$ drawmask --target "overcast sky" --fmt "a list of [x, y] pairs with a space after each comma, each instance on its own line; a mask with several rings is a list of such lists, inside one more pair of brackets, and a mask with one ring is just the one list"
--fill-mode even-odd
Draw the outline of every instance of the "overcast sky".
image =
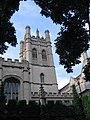
[[46, 17], [41, 15], [40, 13], [40, 9], [33, 1], [29, 0], [25, 1], [26, 2], [22, 1], [20, 5], [18, 13], [17, 11], [12, 17], [11, 20], [12, 21], [14, 26], [15, 26], [17, 39], [18, 43], [16, 47], [15, 48], [10, 46], [6, 53], [5, 53], [3, 57], [7, 58], [18, 59], [19, 59], [19, 52], [20, 48], [19, 46], [20, 40], [23, 40], [25, 32], [25, 28], [28, 24], [31, 28], [31, 35], [35, 35], [36, 30], [38, 27], [40, 34], [40, 36], [44, 36], [44, 33], [47, 28], [50, 32], [51, 40], [52, 44], [52, 48], [53, 54], [54, 62], [56, 73], [58, 83], [58, 87], [59, 89], [61, 88], [69, 82], [71, 76], [73, 77], [77, 77], [81, 72], [81, 70], [82, 64], [78, 65], [75, 67], [74, 68], [74, 72], [71, 74], [67, 74], [64, 68], [62, 67], [64, 66], [59, 65], [59, 60], [58, 56], [55, 52], [55, 48], [54, 41], [55, 40], [60, 29], [60, 25], [58, 25], [54, 24], [50, 18], [46, 18]]

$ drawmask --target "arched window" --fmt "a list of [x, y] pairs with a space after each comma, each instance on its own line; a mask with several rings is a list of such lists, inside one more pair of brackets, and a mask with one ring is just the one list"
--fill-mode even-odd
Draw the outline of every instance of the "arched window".
[[19, 100], [18, 99], [19, 95], [20, 81], [16, 79], [13, 77], [9, 78], [4, 81], [4, 91], [7, 101], [11, 99]]
[[41, 83], [44, 83], [44, 74], [42, 72], [40, 75], [40, 79]]
[[44, 50], [42, 50], [42, 60], [47, 60], [46, 51]]
[[33, 48], [32, 53], [32, 57], [35, 61], [37, 58], [37, 52], [36, 48]]

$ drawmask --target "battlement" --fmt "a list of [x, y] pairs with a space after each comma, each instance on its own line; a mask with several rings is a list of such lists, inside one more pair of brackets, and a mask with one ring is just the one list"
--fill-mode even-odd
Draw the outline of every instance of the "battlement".
[[38, 28], [37, 30], [36, 28], [36, 35], [34, 36], [35, 35], [31, 35], [31, 29], [29, 25], [28, 24], [25, 28], [26, 32], [24, 38], [24, 40], [27, 40], [31, 38], [33, 40], [46, 41], [50, 41], [50, 39], [49, 30], [45, 30], [45, 31], [44, 34], [45, 32], [45, 37], [41, 36], [43, 37], [40, 37], [39, 32]]
[[37, 36], [32, 35], [31, 38], [31, 40], [37, 41], [38, 40], [42, 42], [45, 42], [46, 40], [43, 36], [41, 37], [39, 36], [37, 40]]
[[18, 61], [20, 60], [18, 59], [14, 59], [14, 60], [10, 58], [5, 59], [5, 58], [0, 57], [0, 61], [6, 62], [17, 63], [22, 63]]
[[[51, 93], [46, 93], [44, 97], [46, 100], [46, 102], [52, 101], [55, 102], [61, 102], [66, 105], [67, 105], [67, 106], [72, 104], [72, 100], [73, 96], [71, 93], [62, 93], [64, 94], [53, 93], [49, 92]], [[34, 100], [39, 101], [41, 98], [42, 100], [42, 98], [38, 92], [34, 92], [34, 94], [32, 91], [31, 95], [31, 99]]]
[[8, 59], [4, 62], [9, 62], [20, 63], [19, 60], [20, 59], [16, 59], [12, 60], [11, 58], [6, 58]]
[[[67, 97], [73, 97], [73, 94], [71, 93], [61, 93], [63, 94], [49, 92], [50, 93], [45, 93], [45, 97], [56, 97], [60, 98]], [[41, 95], [37, 92], [31, 92], [31, 96], [34, 97], [39, 97]]]
[[29, 65], [28, 61], [24, 60], [21, 62], [20, 63], [19, 59], [14, 59], [14, 60], [10, 58], [5, 59], [1, 57], [0, 58], [0, 62], [1, 66], [9, 67], [13, 67], [20, 68], [28, 67], [28, 63]]

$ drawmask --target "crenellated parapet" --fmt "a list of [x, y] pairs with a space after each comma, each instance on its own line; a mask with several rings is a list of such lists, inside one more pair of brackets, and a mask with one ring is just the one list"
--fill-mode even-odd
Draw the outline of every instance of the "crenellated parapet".
[[[61, 94], [53, 93], [49, 92], [51, 93], [46, 93], [45, 96], [46, 102], [50, 101], [54, 101], [54, 102], [58, 101], [61, 102], [66, 105], [71, 105], [72, 104], [72, 100], [73, 96], [72, 93], [65, 93]], [[40, 99], [40, 94], [37, 92], [31, 92], [31, 96], [32, 100], [36, 100], [39, 101]]]
[[14, 59], [14, 60], [10, 58], [5, 59], [5, 58], [0, 57], [0, 62], [3, 61], [1, 62], [12, 63], [10, 64], [15, 63], [21, 64], [21, 62], [19, 62], [19, 59]]
[[[58, 97], [56, 96], [61, 97], [73, 97], [73, 94], [71, 93], [61, 93], [63, 94], [49, 92], [50, 93], [46, 93], [45, 96], [46, 97]], [[39, 97], [41, 95], [37, 92], [31, 92], [31, 96], [34, 97]]]
[[19, 59], [14, 59], [14, 60], [10, 58], [5, 59], [1, 57], [0, 58], [0, 66], [5, 67], [10, 67], [15, 68], [13, 67], [18, 68], [23, 68], [24, 70], [24, 67], [27, 67], [28, 69], [29, 65], [28, 61], [24, 60], [21, 62], [20, 63]]
[[45, 32], [45, 36], [40, 37], [39, 32], [39, 31], [40, 30], [36, 29], [36, 35], [34, 36], [35, 35], [31, 35], [31, 29], [29, 25], [28, 24], [25, 28], [26, 32], [25, 31], [24, 41], [27, 41], [27, 38], [29, 42], [30, 40], [34, 40], [38, 41], [36, 40], [43, 41], [50, 41], [50, 39], [49, 30], [45, 30], [44, 34]]

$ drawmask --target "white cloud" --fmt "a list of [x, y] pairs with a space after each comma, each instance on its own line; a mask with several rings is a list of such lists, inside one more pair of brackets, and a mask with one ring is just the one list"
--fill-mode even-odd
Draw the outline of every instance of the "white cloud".
[[9, 47], [7, 51], [5, 51], [7, 52], [2, 55], [0, 53], [0, 57], [6, 58], [4, 59], [7, 60], [7, 58], [11, 58], [12, 60], [17, 59], [19, 59], [19, 44], [15, 47], [13, 47], [9, 45]]
[[66, 85], [67, 84], [68, 84], [70, 79], [62, 77], [57, 77], [58, 89], [60, 89]]
[[57, 72], [58, 71], [60, 71], [64, 70], [63, 66], [60, 65], [56, 67]]
[[30, 1], [26, 1], [28, 2], [21, 2], [20, 6], [20, 10], [19, 15], [26, 16], [24, 17], [29, 16], [38, 17], [39, 13], [38, 15], [39, 12], [36, 11], [40, 11], [40, 8], [34, 5], [36, 4]]

